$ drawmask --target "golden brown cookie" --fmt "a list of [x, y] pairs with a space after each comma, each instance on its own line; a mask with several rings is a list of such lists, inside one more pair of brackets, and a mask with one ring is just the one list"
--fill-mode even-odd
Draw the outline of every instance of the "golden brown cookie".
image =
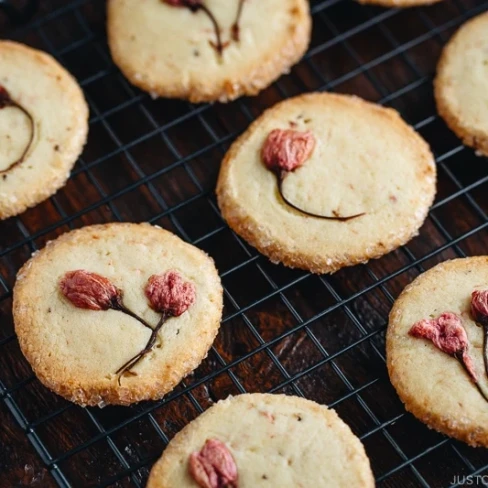
[[435, 81], [435, 95], [438, 111], [441, 116], [453, 132], [462, 139], [463, 143], [479, 151], [480, 155], [488, 156], [488, 12], [476, 17], [463, 25], [444, 48], [437, 70], [437, 75]]
[[64, 185], [85, 143], [88, 130], [88, 109], [82, 91], [73, 77], [48, 54], [11, 41], [0, 41], [0, 219], [5, 219], [18, 214], [48, 198]]
[[[218, 203], [225, 219], [233, 230], [273, 261], [319, 273], [330, 273], [347, 266], [378, 258], [404, 244], [417, 234], [433, 201], [436, 189], [436, 168], [428, 145], [413, 129], [404, 122], [396, 111], [373, 104], [352, 96], [323, 93], [314, 93], [287, 100], [266, 111], [231, 147], [222, 164], [217, 187]], [[282, 180], [277, 172], [280, 160], [285, 166], [292, 161]], [[293, 169], [294, 159], [299, 158], [301, 166]], [[274, 170], [266, 166], [266, 157], [270, 166], [277, 165]]]
[[[187, 99], [193, 102], [216, 101], [226, 102], [244, 95], [255, 95], [292, 67], [303, 55], [310, 41], [311, 21], [308, 0], [205, 0], [201, 1], [161, 0], [146, 0], [140, 3], [129, 0], [108, 0], [108, 38], [113, 59], [131, 83], [155, 96]], [[183, 4], [195, 4], [194, 11]]]
[[[171, 390], [204, 359], [219, 329], [222, 307], [222, 287], [212, 259], [203, 252], [167, 231], [147, 224], [130, 224], [114, 223], [86, 227], [65, 234], [49, 244], [24, 265], [18, 275], [14, 291], [13, 311], [15, 327], [22, 351], [43, 384], [69, 400], [82, 405], [129, 404], [143, 400], [157, 400]], [[124, 366], [146, 348], [148, 349], [141, 359], [123, 372]], [[152, 333], [161, 324], [160, 332]]]
[[[259, 394], [244, 394], [219, 402], [185, 427], [170, 443], [160, 459], [152, 469], [147, 488], [194, 488], [205, 486], [228, 486], [243, 488], [277, 487], [284, 488], [308, 487], [365, 488], [375, 487], [368, 458], [360, 441], [334, 411], [303, 398], [281, 395]], [[207, 485], [194, 481], [205, 477], [202, 467], [214, 482]]]
[[476, 322], [471, 307], [473, 291], [488, 290], [488, 257], [484, 256], [447, 261], [436, 266], [418, 277], [404, 290], [395, 303], [390, 315], [387, 336], [387, 363], [391, 381], [407, 410], [431, 428], [475, 446], [488, 447], [488, 402], [485, 397], [488, 393], [488, 380], [483, 359], [483, 328]]

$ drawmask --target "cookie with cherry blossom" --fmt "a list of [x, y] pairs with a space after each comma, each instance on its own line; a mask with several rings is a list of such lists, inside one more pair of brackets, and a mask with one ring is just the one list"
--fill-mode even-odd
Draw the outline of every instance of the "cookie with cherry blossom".
[[18, 43], [9, 41], [0, 41], [0, 220], [16, 215], [50, 197], [64, 185], [86, 141], [88, 129], [88, 108], [81, 89], [74, 78], [48, 54]]
[[488, 35], [488, 11], [464, 24], [451, 39], [444, 49], [438, 65], [435, 81], [435, 95], [438, 111], [449, 127], [466, 145], [472, 147], [478, 151], [480, 155], [488, 156]]
[[262, 394], [244, 394], [220, 401], [185, 427], [170, 443], [151, 471], [147, 488], [216, 488], [225, 486], [232, 488], [257, 488], [278, 487], [282, 488], [311, 487], [328, 486], [343, 488], [355, 487], [370, 488], [375, 487], [368, 457], [360, 441], [334, 411], [309, 400], [293, 396]]
[[221, 283], [212, 259], [200, 250], [167, 231], [147, 224], [112, 223], [85, 227], [65, 234], [50, 243], [25, 264], [18, 274], [14, 289], [13, 310], [15, 327], [21, 349], [40, 381], [59, 395], [81, 405], [128, 404], [144, 400], [157, 400], [170, 391], [205, 358], [219, 329], [223, 303]]
[[311, 32], [311, 19], [308, 0], [146, 0], [140, 3], [129, 0], [108, 0], [108, 37], [111, 53], [114, 61], [131, 83], [155, 96], [185, 99], [195, 102], [217, 101], [227, 102], [244, 95], [255, 95], [268, 86], [301, 59], [309, 44]]
[[223, 161], [217, 185], [218, 202], [224, 218], [232, 229], [274, 262], [309, 270], [315, 273], [331, 273], [343, 267], [365, 262], [372, 258], [378, 258], [404, 244], [417, 234], [434, 199], [436, 188], [436, 170], [432, 154], [426, 142], [394, 110], [370, 103], [353, 96], [324, 93], [313, 93], [286, 100], [265, 112], [231, 147]]
[[483, 334], [488, 325], [488, 256], [482, 256], [447, 261], [436, 266], [418, 277], [404, 290], [395, 303], [390, 315], [386, 341], [388, 371], [391, 381], [407, 410], [431, 428], [472, 445], [488, 447], [488, 378], [484, 360], [484, 352], [488, 347]]

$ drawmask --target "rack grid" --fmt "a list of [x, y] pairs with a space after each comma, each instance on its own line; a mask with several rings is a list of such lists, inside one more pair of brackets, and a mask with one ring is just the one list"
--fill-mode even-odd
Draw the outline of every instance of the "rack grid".
[[[270, 392], [300, 395], [335, 408], [365, 444], [379, 487], [418, 486], [427, 487], [462, 486], [462, 476], [488, 473], [488, 452], [474, 449], [432, 431], [407, 414], [389, 382], [385, 364], [384, 338], [389, 308], [406, 284], [425, 270], [445, 259], [487, 253], [488, 221], [488, 175], [486, 162], [460, 143], [436, 114], [431, 81], [442, 46], [466, 19], [488, 10], [487, 0], [447, 0], [430, 7], [403, 10], [368, 7], [346, 0], [311, 0], [314, 25], [312, 43], [304, 59], [285, 76], [255, 98], [243, 98], [228, 105], [192, 105], [183, 101], [155, 100], [130, 85], [111, 62], [105, 35], [105, 3], [98, 0], [45, 0], [27, 26], [13, 28], [0, 11], [0, 34], [50, 52], [79, 79], [91, 109], [89, 141], [66, 186], [49, 200], [19, 216], [0, 223], [0, 396], [19, 428], [36, 450], [41, 470], [25, 465], [30, 484], [40, 486], [91, 486], [144, 487], [150, 468], [174, 434], [218, 399], [242, 392]], [[215, 260], [224, 284], [225, 308], [221, 331], [206, 361], [164, 399], [130, 407], [80, 408], [51, 393], [38, 382], [21, 353], [12, 327], [11, 296], [16, 272], [32, 253], [63, 232], [85, 225], [112, 221], [146, 221], [160, 225], [208, 252]], [[395, 108], [430, 142], [438, 163], [438, 195], [420, 235], [405, 246], [379, 260], [340, 271], [330, 276], [319, 276], [274, 265], [239, 238], [224, 224], [216, 204], [214, 190], [220, 162], [231, 142], [265, 109], [285, 98], [316, 89], [349, 93]]]

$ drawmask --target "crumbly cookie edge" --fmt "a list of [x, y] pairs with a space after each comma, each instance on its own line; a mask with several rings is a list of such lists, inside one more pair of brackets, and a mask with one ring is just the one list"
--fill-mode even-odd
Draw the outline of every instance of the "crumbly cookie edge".
[[254, 96], [270, 85], [285, 73], [303, 57], [310, 43], [312, 23], [308, 2], [304, 0], [298, 0], [301, 9], [302, 19], [292, 37], [287, 38], [286, 42], [276, 54], [265, 60], [260, 60], [256, 75], [256, 70], [252, 70], [244, 76], [238, 76], [233, 79], [224, 80], [220, 83], [210, 83], [203, 90], [200, 86], [192, 85], [184, 87], [180, 84], [163, 84], [152, 82], [140, 77], [138, 70], [133, 68], [131, 62], [127, 60], [122, 49], [120, 50], [117, 42], [118, 32], [111, 20], [113, 15], [112, 10], [114, 6], [113, 1], [109, 0], [107, 6], [108, 42], [113, 61], [132, 85], [157, 97], [188, 100], [193, 103], [215, 102], [228, 103], [242, 96]]
[[468, 260], [477, 264], [488, 266], [488, 256], [475, 256], [467, 258], [459, 258], [445, 261], [437, 265], [420, 275], [408, 285], [404, 289], [395, 302], [389, 316], [389, 321], [386, 336], [386, 360], [388, 373], [391, 383], [405, 407], [405, 409], [430, 428], [436, 431], [464, 442], [472, 447], [488, 447], [488, 428], [471, 430], [461, 427], [455, 418], [439, 417], [431, 414], [428, 407], [418, 400], [418, 396], [403, 384], [403, 377], [401, 365], [396, 365], [394, 340], [395, 334], [394, 330], [397, 322], [396, 318], [399, 314], [410, 293], [426, 279], [448, 268], [465, 267]]
[[[259, 401], [263, 401], [272, 407], [275, 402], [286, 402], [298, 409], [311, 411], [321, 416], [326, 423], [333, 423], [343, 441], [354, 446], [354, 451], [358, 475], [361, 477], [361, 486], [365, 488], [373, 488], [375, 483], [369, 460], [363, 444], [346, 423], [337, 415], [336, 411], [313, 401], [303, 398], [281, 394], [247, 393], [221, 400], [191, 422], [175, 435], [170, 444], [153, 466], [148, 481], [147, 488], [174, 488], [161, 479], [166, 470], [166, 465], [174, 463], [171, 458], [183, 456], [186, 452], [187, 439], [191, 436], [192, 430], [204, 422], [206, 417], [215, 413], [213, 409], [222, 408], [231, 408], [235, 402], [244, 402], [252, 406]], [[361, 462], [361, 468], [358, 467]]]
[[65, 87], [69, 90], [74, 101], [73, 105], [78, 107], [76, 120], [77, 130], [72, 132], [71, 144], [64, 156], [64, 164], [62, 170], [48, 180], [39, 180], [30, 185], [23, 193], [22, 198], [17, 198], [16, 202], [8, 201], [0, 201], [0, 220], [4, 220], [22, 213], [28, 209], [38, 205], [57, 193], [60, 189], [64, 187], [70, 176], [70, 172], [81, 154], [87, 141], [89, 128], [88, 124], [89, 110], [83, 92], [76, 79], [48, 53], [39, 50], [14, 41], [1, 40], [0, 45], [0, 50], [3, 46], [7, 49], [34, 56], [42, 63], [50, 66], [53, 70], [57, 70], [63, 78]]
[[[282, 263], [289, 267], [307, 270], [317, 274], [326, 274], [333, 273], [344, 267], [365, 263], [372, 259], [377, 259], [405, 244], [418, 234], [420, 228], [427, 217], [429, 209], [434, 201], [436, 193], [436, 168], [433, 156], [428, 145], [415, 130], [403, 121], [398, 112], [393, 109], [379, 106], [355, 96], [329, 93], [308, 93], [281, 102], [268, 109], [257, 119], [250, 126], [232, 145], [225, 156], [221, 166], [216, 189], [218, 206], [229, 227], [274, 263]], [[263, 237], [260, 223], [255, 219], [233, 198], [231, 189], [227, 183], [231, 164], [242, 147], [260, 126], [262, 119], [271, 115], [283, 105], [304, 100], [315, 100], [318, 105], [325, 97], [336, 98], [361, 105], [371, 110], [378, 111], [389, 117], [393, 123], [401, 123], [401, 129], [414, 136], [416, 145], [429, 156], [428, 167], [433, 170], [434, 181], [430, 188], [426, 188], [427, 193], [423, 193], [423, 201], [417, 207], [418, 211], [408, 224], [397, 231], [394, 238], [387, 243], [382, 242], [366, 248], [364, 253], [353, 256], [341, 254], [331, 255], [307, 254], [299, 251], [289, 252], [283, 246], [269, 238]]]
[[[25, 263], [18, 273], [13, 292], [13, 308], [14, 326], [22, 353], [43, 385], [66, 399], [83, 406], [110, 405], [128, 405], [145, 400], [158, 400], [173, 389], [185, 377], [197, 368], [207, 355], [219, 331], [223, 307], [223, 289], [213, 259], [203, 251], [186, 243], [169, 231], [144, 223], [139, 224], [125, 223], [111, 223], [86, 226], [64, 234], [52, 241]], [[87, 233], [99, 231], [116, 231], [121, 228], [128, 228], [135, 231], [163, 232], [168, 237], [177, 239], [200, 254], [214, 271], [213, 294], [218, 301], [213, 316], [208, 315], [208, 323], [200, 335], [198, 352], [193, 348], [187, 349], [187, 355], [178, 367], [167, 368], [156, 380], [153, 376], [126, 386], [119, 387], [115, 379], [87, 383], [82, 379], [71, 377], [57, 376], [57, 365], [55, 361], [48, 367], [39, 360], [39, 345], [30, 339], [29, 332], [34, 325], [34, 315], [23, 306], [25, 299], [24, 295], [28, 295], [28, 278], [32, 272], [32, 265], [50, 253], [60, 245], [68, 247], [76, 246], [78, 239], [83, 240]], [[63, 365], [59, 363], [61, 371]]]

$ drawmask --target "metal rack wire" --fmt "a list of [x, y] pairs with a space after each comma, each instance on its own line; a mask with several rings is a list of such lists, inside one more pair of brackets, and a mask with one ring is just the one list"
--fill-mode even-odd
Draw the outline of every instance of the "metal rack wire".
[[[379, 486], [458, 486], [453, 477], [488, 472], [488, 452], [471, 448], [430, 431], [405, 412], [389, 382], [384, 361], [384, 336], [389, 308], [401, 289], [422, 271], [447, 258], [485, 253], [488, 233], [488, 175], [485, 164], [451, 134], [434, 111], [431, 82], [440, 50], [453, 31], [469, 18], [488, 9], [488, 0], [449, 0], [428, 8], [403, 10], [367, 7], [345, 0], [312, 0], [314, 32], [310, 50], [298, 66], [259, 96], [225, 105], [192, 105], [184, 102], [155, 100], [129, 85], [111, 62], [104, 33], [104, 3], [97, 0], [43, 1], [40, 13], [21, 30], [8, 30], [6, 35], [53, 53], [79, 80], [91, 105], [90, 140], [66, 187], [48, 201], [14, 219], [0, 223], [0, 395], [58, 486], [143, 486], [151, 466], [169, 440], [182, 427], [218, 399], [247, 390], [302, 395], [335, 408], [365, 444]], [[42, 388], [21, 354], [12, 328], [11, 293], [17, 270], [33, 251], [67, 230], [88, 224], [113, 221], [146, 221], [164, 226], [213, 255], [223, 280], [226, 303], [221, 332], [208, 357], [198, 370], [163, 400], [127, 408], [81, 409]], [[439, 170], [439, 194], [419, 237], [406, 246], [380, 260], [340, 271], [333, 276], [317, 276], [271, 264], [228, 229], [218, 211], [213, 193], [220, 160], [233, 139], [266, 108], [284, 98], [310, 90], [334, 90], [354, 94], [396, 108], [432, 144]]]

